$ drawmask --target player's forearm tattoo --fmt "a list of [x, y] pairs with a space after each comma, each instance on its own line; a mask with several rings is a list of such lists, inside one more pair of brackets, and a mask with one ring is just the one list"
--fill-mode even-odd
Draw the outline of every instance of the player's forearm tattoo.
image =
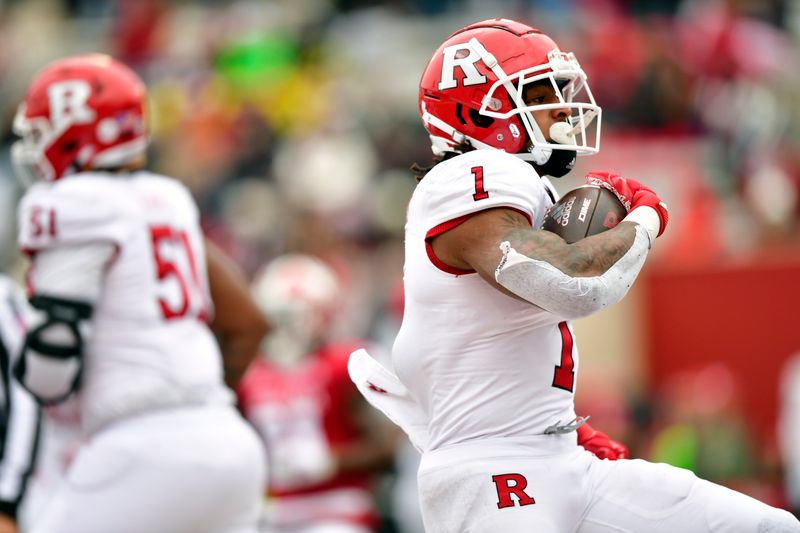
[[632, 245], [636, 234], [633, 224], [620, 224], [616, 228], [568, 245], [558, 236], [550, 232], [531, 229], [527, 221], [522, 215], [507, 210], [500, 221], [502, 240], [507, 240], [516, 251], [531, 258], [548, 262], [566, 274], [581, 277], [601, 275], [620, 259]]

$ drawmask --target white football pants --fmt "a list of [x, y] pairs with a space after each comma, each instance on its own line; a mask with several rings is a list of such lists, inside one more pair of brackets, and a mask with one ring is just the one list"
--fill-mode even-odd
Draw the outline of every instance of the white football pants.
[[771, 533], [800, 532], [800, 523], [787, 511], [774, 508], [742, 494], [698, 478], [690, 471], [663, 464], [650, 463], [642, 460], [601, 460], [577, 445], [572, 435], [534, 437], [526, 440], [502, 439], [457, 445], [424, 454], [419, 471], [419, 491], [426, 533]]
[[262, 529], [262, 533], [371, 533], [370, 529], [363, 526], [342, 522], [331, 521], [326, 523], [324, 521], [319, 524], [280, 528], [268, 528]]
[[98, 432], [80, 449], [62, 485], [45, 510], [43, 517], [32, 524], [33, 533], [256, 533], [265, 481], [264, 454], [258, 436], [231, 406], [195, 406], [167, 409], [119, 421]]

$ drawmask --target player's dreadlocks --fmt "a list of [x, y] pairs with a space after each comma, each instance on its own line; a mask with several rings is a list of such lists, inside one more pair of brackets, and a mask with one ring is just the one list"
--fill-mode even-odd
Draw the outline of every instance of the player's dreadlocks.
[[439, 163], [475, 149], [468, 141], [465, 140], [454, 147], [452, 151], [448, 151], [441, 155], [437, 155], [433, 156], [431, 165], [427, 166], [423, 166], [415, 162], [411, 165], [410, 169], [414, 174], [417, 182], [421, 181], [427, 173], [435, 167]]

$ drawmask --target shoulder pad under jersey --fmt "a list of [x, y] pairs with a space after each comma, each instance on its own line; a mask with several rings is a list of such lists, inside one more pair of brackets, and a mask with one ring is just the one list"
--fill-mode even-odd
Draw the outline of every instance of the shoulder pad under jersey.
[[548, 198], [544, 184], [531, 165], [510, 154], [494, 150], [475, 150], [443, 162], [436, 166], [420, 183], [413, 196], [420, 194], [421, 205], [419, 205], [426, 229], [442, 224], [468, 214], [496, 207], [509, 207], [524, 213], [532, 222], [543, 209]]

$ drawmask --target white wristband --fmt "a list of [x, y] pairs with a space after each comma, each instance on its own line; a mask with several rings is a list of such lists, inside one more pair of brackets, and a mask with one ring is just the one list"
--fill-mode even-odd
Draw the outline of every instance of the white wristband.
[[640, 206], [635, 208], [624, 217], [622, 221], [627, 221], [636, 223], [641, 225], [647, 231], [651, 247], [659, 233], [661, 224], [658, 214], [654, 208], [649, 206]]

